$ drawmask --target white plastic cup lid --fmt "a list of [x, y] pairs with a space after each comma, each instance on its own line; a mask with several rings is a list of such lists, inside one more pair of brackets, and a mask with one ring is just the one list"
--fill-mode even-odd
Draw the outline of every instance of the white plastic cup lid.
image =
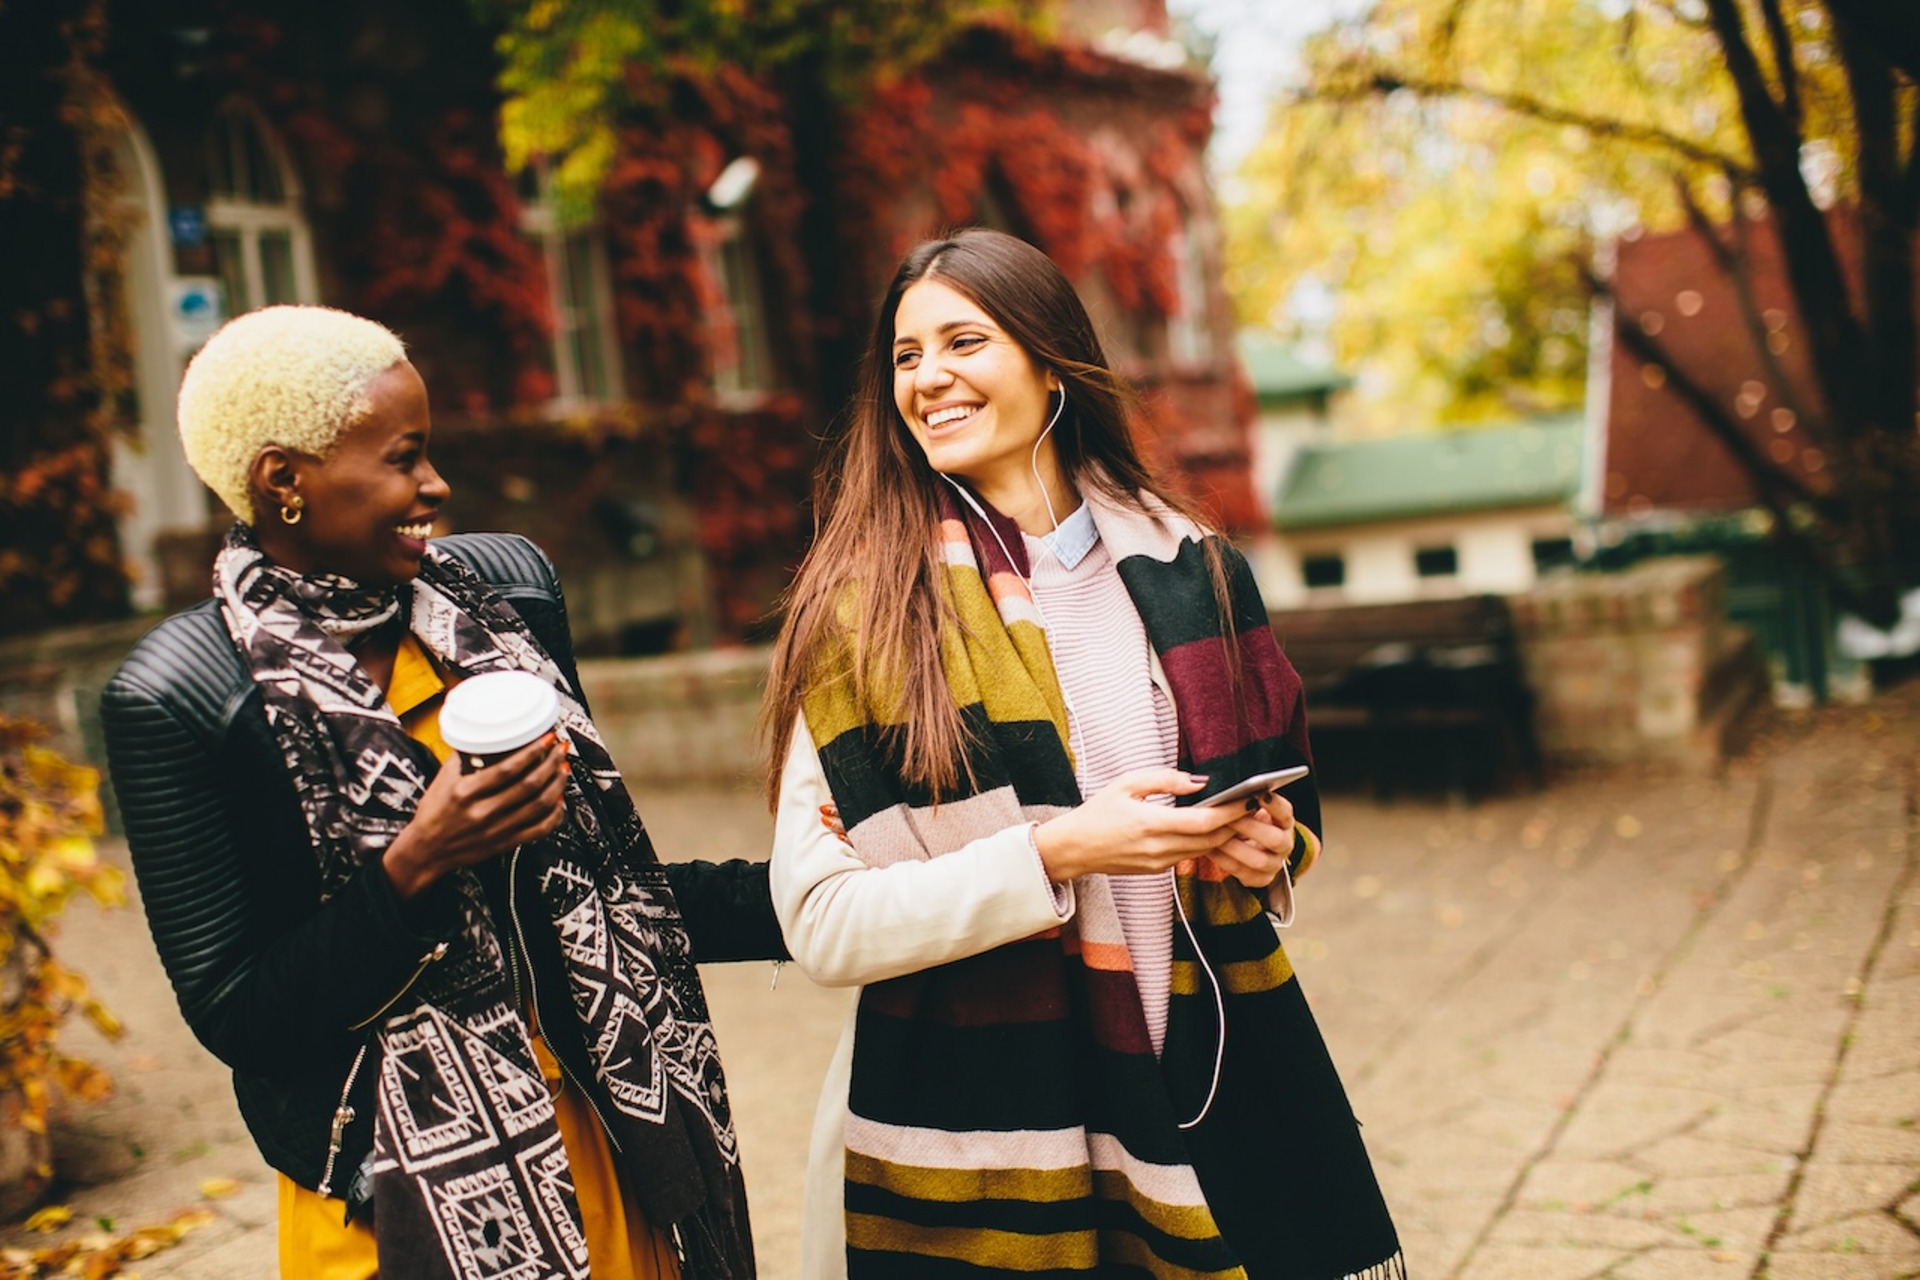
[[554, 727], [558, 716], [558, 694], [548, 682], [530, 673], [516, 670], [481, 673], [463, 680], [447, 692], [439, 718], [440, 734], [452, 749], [465, 753], [490, 755], [519, 749]]

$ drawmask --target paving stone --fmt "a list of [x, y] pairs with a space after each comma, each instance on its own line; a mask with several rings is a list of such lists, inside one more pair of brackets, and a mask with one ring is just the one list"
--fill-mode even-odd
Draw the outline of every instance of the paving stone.
[[1756, 1273], [1760, 1254], [1725, 1248], [1711, 1249], [1658, 1248], [1641, 1253], [1605, 1273], [1606, 1280], [1710, 1280], [1714, 1277], [1745, 1278]]
[[1883, 1210], [1894, 1204], [1917, 1177], [1913, 1163], [1891, 1164], [1843, 1163], [1817, 1157], [1807, 1163], [1789, 1219], [1789, 1229], [1802, 1230], [1865, 1213]]
[[1731, 1212], [1743, 1212], [1751, 1206], [1766, 1206], [1769, 1221], [1773, 1215], [1772, 1209], [1786, 1192], [1792, 1175], [1784, 1169], [1776, 1172], [1737, 1175], [1717, 1174], [1702, 1176], [1661, 1178], [1653, 1181], [1653, 1190], [1649, 1197], [1649, 1208], [1666, 1218], [1685, 1217], [1694, 1220], [1704, 1215]]
[[1808, 1045], [1797, 1056], [1758, 1061], [1741, 1056], [1729, 1056], [1720, 1052], [1691, 1051], [1683, 1059], [1693, 1067], [1693, 1074], [1683, 1082], [1690, 1086], [1717, 1092], [1736, 1093], [1750, 1088], [1783, 1085], [1801, 1085], [1820, 1088], [1831, 1078], [1833, 1066], [1833, 1045], [1831, 1041], [1820, 1045]]
[[1701, 1137], [1749, 1147], [1757, 1151], [1776, 1153], [1792, 1153], [1804, 1150], [1812, 1128], [1812, 1113], [1788, 1113], [1729, 1105], [1702, 1125], [1699, 1131]]
[[1671, 1226], [1645, 1214], [1642, 1200], [1631, 1197], [1606, 1208], [1586, 1212], [1514, 1210], [1504, 1214], [1489, 1238], [1490, 1244], [1502, 1247], [1604, 1249], [1626, 1252], [1673, 1243], [1675, 1234]]
[[1475, 1255], [1468, 1265], [1454, 1273], [1458, 1280], [1588, 1280], [1603, 1275], [1630, 1255], [1617, 1250], [1565, 1247], [1548, 1248], [1488, 1247]]
[[1646, 1145], [1656, 1143], [1682, 1132], [1697, 1132], [1725, 1107], [1725, 1098], [1702, 1089], [1652, 1086], [1627, 1082], [1619, 1084], [1608, 1078], [1582, 1102], [1559, 1141], [1557, 1150], [1567, 1155], [1621, 1157]]
[[1920, 1185], [1916, 1185], [1915, 1189], [1903, 1198], [1895, 1211], [1897, 1217], [1919, 1236], [1920, 1234]]
[[1781, 1248], [1797, 1251], [1848, 1254], [1864, 1254], [1885, 1260], [1887, 1264], [1920, 1266], [1920, 1238], [1889, 1213], [1875, 1212], [1829, 1222], [1801, 1231], [1792, 1232], [1783, 1239]]
[[1647, 1173], [1625, 1162], [1549, 1159], [1530, 1170], [1521, 1188], [1518, 1203], [1523, 1207], [1534, 1210], [1586, 1209], [1611, 1202], [1633, 1193], [1649, 1180]]
[[1724, 1209], [1696, 1208], [1666, 1203], [1657, 1193], [1652, 1207], [1662, 1215], [1661, 1221], [1675, 1233], [1685, 1237], [1707, 1251], [1730, 1251], [1742, 1254], [1756, 1254], [1763, 1249], [1777, 1219], [1777, 1210], [1773, 1203], [1761, 1202], [1745, 1207], [1732, 1207]]
[[1850, 1061], [1838, 1085], [1825, 1103], [1825, 1113], [1829, 1122], [1835, 1121], [1914, 1126], [1920, 1119], [1920, 1067], [1867, 1078], [1857, 1076]]
[[1859, 1254], [1804, 1253], [1783, 1250], [1774, 1252], [1768, 1259], [1767, 1280], [1906, 1280], [1914, 1273], [1904, 1270], [1890, 1270], [1887, 1260]]
[[1758, 1151], [1748, 1146], [1736, 1146], [1707, 1139], [1696, 1134], [1682, 1134], [1658, 1143], [1636, 1149], [1632, 1155], [1632, 1163], [1658, 1178], [1702, 1177], [1731, 1179], [1751, 1175], [1787, 1179], [1799, 1162], [1797, 1155]]
[[1830, 1119], [1822, 1126], [1815, 1153], [1821, 1157], [1843, 1162], [1897, 1162], [1920, 1165], [1920, 1132], [1897, 1123], [1877, 1124]]

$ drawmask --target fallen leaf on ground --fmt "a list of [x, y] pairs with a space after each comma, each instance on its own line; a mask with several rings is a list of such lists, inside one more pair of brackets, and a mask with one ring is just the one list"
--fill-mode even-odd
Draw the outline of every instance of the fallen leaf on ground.
[[51, 1205], [38, 1210], [28, 1218], [24, 1224], [26, 1229], [43, 1233], [50, 1233], [66, 1225], [74, 1216], [72, 1210], [64, 1205]]

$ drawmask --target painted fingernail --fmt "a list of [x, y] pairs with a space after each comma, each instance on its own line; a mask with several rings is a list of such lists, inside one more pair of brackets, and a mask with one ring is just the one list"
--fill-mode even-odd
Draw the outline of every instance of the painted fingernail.
[[1256, 797], [1248, 797], [1244, 803], [1244, 807], [1247, 812], [1252, 812], [1260, 808], [1260, 800]]
[[1197, 785], [1204, 785], [1209, 779], [1210, 775], [1194, 773], [1188, 775], [1190, 781]]

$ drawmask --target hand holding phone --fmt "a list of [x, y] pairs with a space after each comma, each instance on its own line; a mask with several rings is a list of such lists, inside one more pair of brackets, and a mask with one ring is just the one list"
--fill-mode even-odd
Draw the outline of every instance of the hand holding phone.
[[1254, 775], [1198, 803], [1207, 806], [1215, 806], [1239, 804], [1250, 797], [1259, 796], [1305, 777], [1311, 771], [1306, 764]]

